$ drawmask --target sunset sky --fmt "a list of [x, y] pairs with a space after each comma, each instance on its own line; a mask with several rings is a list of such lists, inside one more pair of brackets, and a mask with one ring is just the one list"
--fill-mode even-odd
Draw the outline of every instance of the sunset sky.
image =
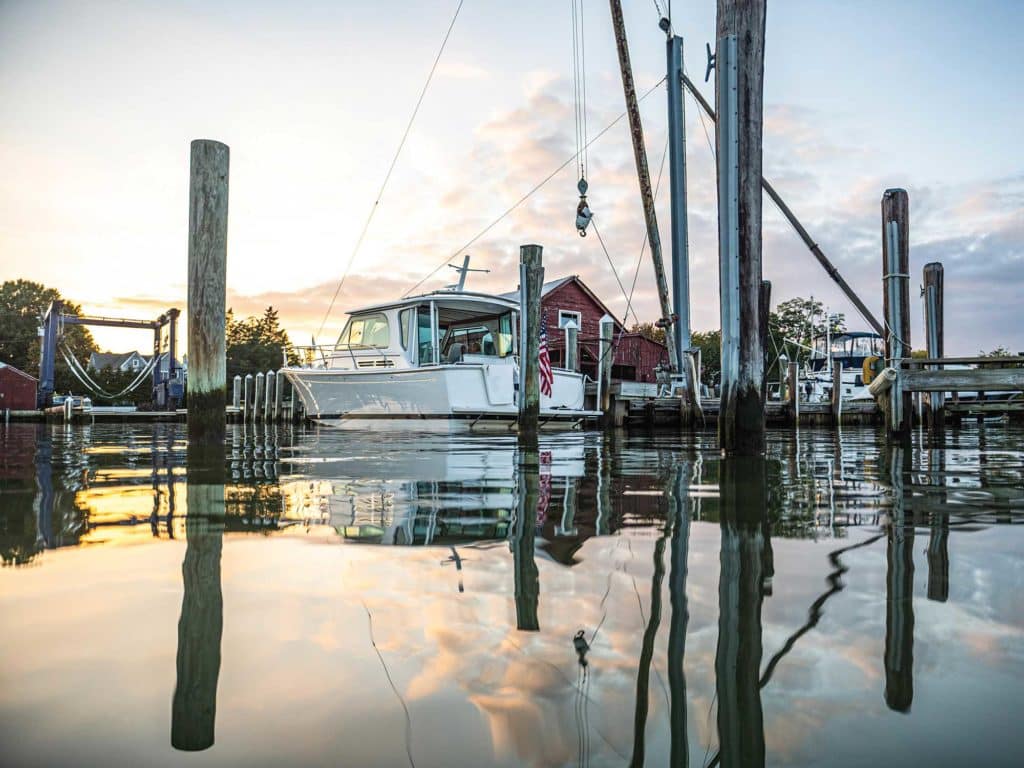
[[[334, 292], [458, 0], [396, 0], [392, 2], [59, 2], [0, 0], [0, 279], [29, 278], [55, 287], [90, 313], [150, 318], [185, 302], [189, 141], [196, 138], [220, 139], [231, 147], [228, 302], [242, 316], [275, 305], [295, 343], [309, 343]], [[880, 197], [888, 186], [910, 191], [913, 342], [923, 347], [918, 287], [923, 264], [937, 259], [946, 265], [946, 354], [968, 354], [1000, 345], [1024, 352], [1024, 166], [1020, 31], [1024, 23], [1024, 2], [774, 0], [768, 4], [765, 84], [764, 171], [857, 291], [880, 313]], [[400, 295], [445, 259], [461, 259], [459, 248], [574, 153], [570, 2], [466, 0], [430, 90], [321, 341], [334, 339], [347, 309]], [[542, 243], [548, 279], [578, 273], [621, 317], [626, 303], [595, 237], [577, 238], [573, 225], [576, 176], [572, 164], [470, 248], [474, 266], [493, 270], [470, 278], [471, 289], [514, 289], [519, 243]], [[590, 201], [618, 273], [629, 290], [644, 231], [627, 127], [623, 120], [590, 149]], [[714, 164], [695, 103], [687, 98], [693, 325], [698, 330], [718, 327]], [[814, 293], [856, 328], [866, 327], [767, 199], [764, 228], [765, 273], [776, 301]], [[624, 106], [607, 2], [584, 0], [590, 133], [595, 134], [620, 114]], [[664, 38], [652, 0], [624, 2], [637, 86], [644, 91], [664, 74]], [[705, 42], [714, 43], [714, 1], [674, 2], [674, 28], [685, 37], [687, 70], [713, 101], [713, 83], [703, 84]], [[664, 86], [641, 104], [651, 165], [655, 177], [666, 144]], [[640, 268], [634, 303], [640, 319], [655, 320], [657, 305], [649, 259]], [[119, 351], [148, 347], [147, 334], [96, 328], [99, 345]], [[663, 240], [668, 236], [667, 189], [658, 198]], [[440, 287], [455, 277], [445, 268], [424, 286]]]

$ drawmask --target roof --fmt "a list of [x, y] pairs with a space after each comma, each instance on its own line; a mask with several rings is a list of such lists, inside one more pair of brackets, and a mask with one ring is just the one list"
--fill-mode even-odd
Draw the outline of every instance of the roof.
[[36, 377], [33, 376], [15, 367], [3, 362], [0, 362], [0, 369], [5, 369], [22, 376], [33, 381], [37, 381]]
[[115, 368], [119, 367], [133, 356], [142, 356], [136, 351], [123, 353], [95, 352], [90, 354], [89, 364], [98, 370], [105, 368]]
[[[617, 326], [624, 328], [623, 324], [616, 316], [592, 290], [580, 279], [578, 275], [572, 275], [544, 283], [542, 287], [541, 298], [544, 298], [554, 291], [571, 282], [575, 282], [584, 293], [607, 315], [612, 318]], [[518, 301], [519, 294], [519, 290], [503, 294], [506, 297], [513, 297]]]
[[518, 294], [512, 299], [507, 295], [497, 295], [465, 291], [437, 291], [427, 294], [412, 296], [397, 300], [358, 308], [349, 312], [350, 315], [358, 314], [420, 304], [426, 301], [436, 301], [440, 306], [465, 305], [476, 305], [480, 306], [495, 305], [500, 309], [518, 309]]

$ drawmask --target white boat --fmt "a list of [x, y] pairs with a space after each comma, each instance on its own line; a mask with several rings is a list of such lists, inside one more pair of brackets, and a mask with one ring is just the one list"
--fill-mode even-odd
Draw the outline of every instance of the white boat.
[[[360, 421], [374, 419], [462, 420], [474, 427], [507, 428], [515, 424], [518, 412], [519, 374], [519, 300], [482, 293], [446, 290], [354, 310], [334, 346], [307, 348], [307, 363], [280, 370], [294, 386], [308, 415], [323, 420]], [[600, 413], [585, 408], [585, 376], [574, 371], [554, 368], [551, 396], [541, 393], [540, 410], [542, 426], [575, 427]]]
[[808, 402], [830, 402], [833, 388], [833, 367], [841, 366], [842, 402], [874, 400], [867, 387], [871, 377], [865, 377], [865, 361], [884, 356], [882, 337], [874, 332], [843, 332], [833, 336], [829, 333], [814, 340], [814, 348], [803, 377], [804, 394]]

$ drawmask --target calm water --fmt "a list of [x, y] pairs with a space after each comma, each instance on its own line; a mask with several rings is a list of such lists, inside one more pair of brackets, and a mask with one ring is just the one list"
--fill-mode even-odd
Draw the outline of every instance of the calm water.
[[879, 448], [872, 430], [772, 432], [768, 459], [724, 462], [714, 450], [714, 435], [578, 434], [545, 437], [532, 464], [509, 437], [271, 428], [229, 430], [227, 486], [210, 486], [186, 465], [184, 430], [178, 426], [0, 426], [0, 759], [2, 765], [348, 765], [352, 766], [619, 765], [1020, 765], [1024, 735], [1024, 430], [1000, 423], [951, 431], [940, 448], [917, 436], [911, 450]]

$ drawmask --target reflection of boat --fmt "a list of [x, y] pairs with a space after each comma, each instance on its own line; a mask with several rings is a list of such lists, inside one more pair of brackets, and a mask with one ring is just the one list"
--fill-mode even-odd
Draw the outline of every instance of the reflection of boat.
[[870, 358], [884, 355], [882, 337], [872, 332], [844, 332], [833, 337], [830, 332], [815, 339], [811, 357], [808, 362], [804, 378], [805, 394], [809, 402], [827, 402], [831, 400], [833, 384], [833, 370], [835, 366], [841, 366], [842, 401], [846, 402], [873, 399], [868, 389], [869, 380], [865, 381], [864, 372], [865, 362]]
[[[518, 411], [518, 301], [504, 297], [458, 291], [441, 291], [353, 311], [335, 346], [312, 349], [309, 364], [281, 369], [294, 386], [308, 414], [319, 418], [362, 419], [368, 418], [467, 419], [473, 424], [495, 420], [513, 423]], [[585, 417], [598, 415], [584, 409], [584, 376], [573, 371], [554, 368], [551, 396], [541, 394], [541, 419], [577, 423]]]

